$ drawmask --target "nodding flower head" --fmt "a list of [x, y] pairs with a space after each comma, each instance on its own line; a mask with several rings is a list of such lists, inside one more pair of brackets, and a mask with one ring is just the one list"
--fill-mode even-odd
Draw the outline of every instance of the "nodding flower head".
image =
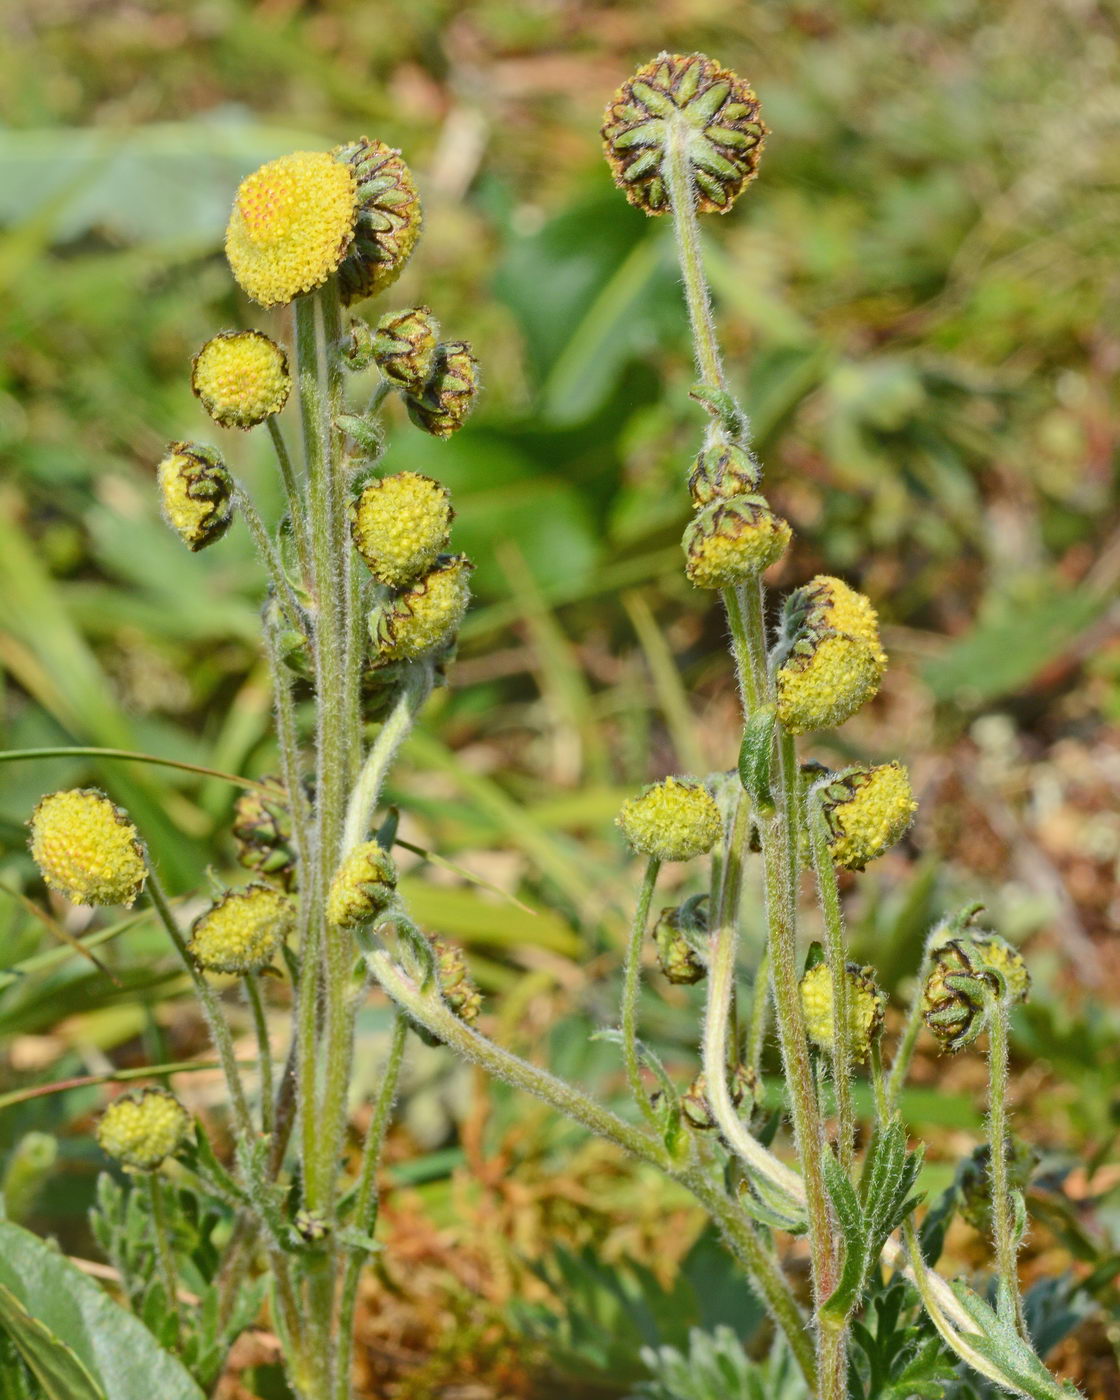
[[829, 629], [848, 634], [862, 640], [874, 650], [880, 670], [886, 670], [887, 658], [881, 646], [877, 614], [869, 598], [853, 589], [841, 579], [831, 576], [819, 575], [789, 596], [786, 606], [787, 624], [811, 629]]
[[157, 476], [165, 520], [192, 552], [203, 549], [223, 536], [233, 519], [234, 485], [219, 453], [212, 448], [187, 442], [172, 442], [158, 466]]
[[616, 184], [624, 191], [629, 202], [649, 214], [663, 214], [670, 208], [667, 165], [673, 140], [681, 141], [698, 212], [727, 212], [756, 173], [767, 129], [761, 119], [759, 99], [747, 83], [706, 56], [663, 53], [642, 67], [620, 87], [607, 106], [602, 131], [604, 152]]
[[277, 889], [261, 884], [251, 884], [242, 890], [228, 891], [192, 924], [188, 949], [197, 964], [208, 971], [239, 975], [259, 971], [271, 962], [293, 926], [295, 909], [292, 899]]
[[722, 823], [716, 801], [701, 783], [670, 777], [661, 782], [646, 787], [640, 795], [626, 802], [616, 820], [630, 845], [636, 852], [661, 861], [680, 861], [692, 859], [710, 851], [722, 835]]
[[829, 851], [834, 864], [847, 869], [860, 870], [900, 840], [910, 825], [917, 808], [906, 767], [896, 762], [870, 767], [854, 767], [828, 780], [821, 790], [822, 807], [831, 836]]
[[455, 1015], [468, 1024], [473, 1024], [480, 1014], [482, 998], [480, 992], [470, 976], [462, 949], [455, 945], [435, 937], [431, 942], [435, 953], [440, 987], [444, 1000]]
[[986, 969], [998, 971], [1003, 981], [1003, 995], [1010, 1004], [1025, 1002], [1028, 998], [1031, 985], [1031, 978], [1025, 959], [1009, 942], [996, 933], [974, 933], [969, 941], [975, 955]]
[[430, 373], [421, 391], [407, 396], [406, 404], [410, 418], [415, 425], [432, 436], [446, 438], [461, 428], [472, 410], [480, 388], [478, 363], [468, 343], [460, 341], [443, 343], [437, 346]]
[[383, 376], [395, 386], [412, 395], [421, 395], [434, 367], [439, 326], [428, 307], [420, 306], [385, 315], [378, 321], [372, 344], [373, 356]]
[[190, 1129], [190, 1118], [185, 1108], [175, 1095], [161, 1088], [150, 1087], [116, 1098], [106, 1109], [99, 1120], [96, 1132], [99, 1145], [105, 1153], [133, 1171], [153, 1171], [184, 1144]]
[[234, 804], [232, 831], [239, 863], [289, 890], [296, 886], [296, 853], [293, 841], [292, 819], [287, 794], [282, 792], [279, 778], [264, 779], [273, 789], [252, 788], [241, 793]]
[[338, 868], [332, 881], [327, 904], [327, 916], [330, 923], [342, 928], [357, 928], [382, 912], [392, 902], [397, 882], [396, 867], [389, 853], [377, 841], [371, 840], [358, 845], [347, 854]]
[[[877, 985], [871, 968], [846, 964], [847, 992], [848, 1050], [852, 1059], [859, 1063], [867, 1058], [872, 1043], [882, 1031], [886, 998]], [[801, 978], [800, 992], [807, 1033], [811, 1043], [823, 1050], [832, 1050], [836, 1023], [831, 970], [827, 963], [821, 962], [808, 969]]]
[[344, 306], [383, 291], [399, 278], [418, 240], [422, 223], [421, 205], [414, 179], [400, 152], [379, 141], [364, 137], [335, 149], [331, 156], [354, 177], [356, 191], [357, 211], [352, 241], [348, 244], [339, 269], [339, 289]]
[[77, 904], [131, 906], [142, 890], [148, 873], [144, 851], [137, 831], [127, 814], [96, 789], [78, 789], [55, 792], [40, 799], [30, 820], [30, 851], [47, 885]]
[[933, 951], [931, 964], [922, 993], [922, 1014], [928, 1028], [945, 1049], [956, 1052], [973, 1042], [984, 1028], [989, 997], [998, 994], [1000, 980], [984, 963], [970, 938], [948, 940]]
[[715, 590], [731, 587], [755, 577], [781, 557], [789, 543], [792, 532], [787, 522], [774, 514], [761, 496], [739, 496], [715, 502], [701, 509], [688, 524], [681, 541], [686, 555], [686, 575], [696, 587]]
[[431, 568], [448, 543], [453, 512], [450, 495], [445, 487], [431, 478], [415, 472], [402, 472], [395, 475], [370, 481], [351, 504], [349, 511], [353, 541], [364, 562], [378, 581], [391, 587], [401, 587], [411, 583]]
[[248, 430], [281, 411], [290, 393], [291, 381], [286, 352], [268, 337], [257, 331], [221, 332], [206, 342], [193, 359], [191, 383], [194, 392], [208, 413], [220, 426]]
[[669, 982], [678, 985], [693, 985], [706, 975], [706, 965], [687, 935], [686, 929], [694, 935], [706, 931], [706, 918], [703, 911], [691, 901], [684, 906], [663, 908], [655, 926], [653, 936], [658, 962], [662, 972]]
[[358, 214], [358, 179], [351, 166], [327, 152], [298, 152], [266, 163], [240, 183], [227, 230], [225, 245], [230, 268], [239, 285], [254, 301], [265, 307], [285, 304], [323, 285], [338, 269], [354, 240]]
[[434, 568], [413, 585], [397, 593], [385, 604], [370, 614], [369, 631], [380, 662], [411, 661], [436, 655], [452, 646], [467, 609], [470, 597], [469, 575], [474, 566], [464, 555], [441, 557]]
[[698, 509], [722, 500], [754, 493], [761, 482], [761, 469], [753, 456], [739, 446], [725, 442], [718, 442], [699, 452], [688, 479], [688, 485], [694, 507]]
[[864, 642], [846, 633], [824, 630], [805, 634], [795, 642], [787, 659], [776, 675], [778, 717], [788, 732], [795, 734], [839, 726], [877, 694], [882, 674], [875, 652]]

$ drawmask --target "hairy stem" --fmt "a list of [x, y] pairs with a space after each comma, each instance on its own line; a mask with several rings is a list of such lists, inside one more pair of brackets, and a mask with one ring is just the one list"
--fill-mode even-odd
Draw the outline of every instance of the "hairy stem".
[[302, 630], [301, 610], [275, 548], [272, 539], [249, 494], [240, 483], [235, 483], [235, 499], [263, 562], [286, 620], [293, 630]]
[[350, 794], [344, 825], [341, 849], [342, 857], [367, 838], [369, 827], [386, 777], [419, 712], [430, 693], [432, 682], [431, 668], [426, 662], [410, 667], [402, 682], [395, 705], [383, 723]]
[[1027, 1337], [1017, 1265], [1017, 1247], [1015, 1217], [1008, 1172], [1008, 1137], [1006, 1103], [1009, 1062], [1008, 1027], [1008, 1010], [1004, 995], [992, 993], [985, 998], [989, 1035], [989, 1091], [988, 1118], [993, 1229], [998, 1277], [1013, 1313], [1014, 1325], [1021, 1336]]
[[296, 547], [304, 587], [310, 590], [312, 583], [312, 570], [303, 501], [283, 434], [275, 415], [266, 420], [285, 488], [290, 524]]
[[161, 1188], [158, 1173], [150, 1171], [143, 1174], [152, 1222], [152, 1229], [160, 1272], [173, 1329], [173, 1348], [178, 1348], [181, 1336], [181, 1313], [179, 1304], [177, 1279], [174, 1258], [170, 1243]]
[[893, 1108], [898, 1103], [915, 1049], [922, 1024], [922, 1007], [923, 991], [931, 966], [931, 937], [927, 940], [917, 975], [916, 983], [903, 1031], [891, 1067], [886, 1088], [887, 1099]]
[[660, 867], [660, 860], [650, 858], [647, 864], [626, 948], [621, 1007], [622, 1048], [627, 1077], [632, 1096], [649, 1124], [656, 1131], [659, 1122], [657, 1113], [650, 1101], [642, 1080], [637, 1031], [637, 1010], [641, 979], [641, 953], [648, 922], [650, 905]]
[[260, 1075], [260, 1110], [262, 1133], [270, 1136], [274, 1129], [274, 1094], [272, 1053], [261, 987], [261, 980], [259, 972], [250, 972], [245, 979], [245, 987], [252, 1014], [258, 1050], [258, 1063]]

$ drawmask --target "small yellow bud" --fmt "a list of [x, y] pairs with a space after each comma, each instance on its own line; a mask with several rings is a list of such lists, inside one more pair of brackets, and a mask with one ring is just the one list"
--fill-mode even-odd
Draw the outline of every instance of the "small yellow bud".
[[421, 395], [434, 367], [438, 332], [438, 325], [429, 308], [422, 306], [384, 315], [378, 322], [373, 341], [373, 357], [385, 378], [397, 387], [412, 395]]
[[291, 381], [286, 352], [268, 337], [257, 331], [221, 332], [205, 343], [192, 361], [192, 389], [210, 416], [222, 427], [248, 430], [282, 410], [290, 393]]
[[[232, 830], [238, 863], [272, 880], [287, 890], [294, 888], [296, 883], [296, 854], [292, 839], [292, 821], [287, 796], [254, 788], [241, 792], [234, 805]], [[279, 789], [280, 779], [272, 778], [266, 780]]]
[[906, 768], [897, 762], [871, 767], [855, 767], [835, 777], [822, 789], [822, 806], [832, 838], [829, 849], [833, 862], [842, 868], [860, 870], [900, 840], [910, 825], [917, 809]]
[[631, 846], [636, 852], [661, 861], [682, 861], [691, 859], [710, 851], [722, 835], [722, 822], [717, 804], [705, 787], [696, 782], [669, 777], [660, 783], [647, 786], [639, 796], [626, 802], [616, 821]]
[[[944, 1047], [953, 1052], [963, 1048], [978, 1036], [984, 1025], [985, 983], [990, 991], [995, 991], [995, 979], [988, 974], [968, 939], [951, 939], [934, 950], [932, 964], [922, 992], [922, 1014], [928, 1028]], [[976, 985], [954, 984], [947, 978], [966, 978]]]
[[292, 900], [280, 891], [261, 884], [252, 884], [242, 890], [227, 892], [192, 924], [188, 949], [197, 964], [207, 971], [241, 975], [260, 970], [270, 963], [291, 930], [294, 920], [295, 907]]
[[[873, 1041], [882, 1030], [886, 998], [875, 982], [872, 969], [848, 963], [846, 970], [848, 990], [849, 1055], [858, 1063], [866, 1059]], [[832, 1049], [835, 1027], [832, 974], [828, 964], [822, 962], [806, 971], [800, 982], [800, 992], [807, 1033], [812, 1044], [823, 1050]]]
[[335, 873], [328, 896], [327, 915], [329, 923], [342, 928], [356, 928], [378, 915], [389, 905], [395, 892], [397, 877], [395, 865], [389, 853], [376, 841], [371, 840], [358, 845], [345, 857]]
[[776, 678], [779, 720], [789, 733], [797, 734], [812, 730], [835, 727], [843, 723], [877, 693], [882, 673], [878, 653], [865, 641], [846, 633], [824, 630], [804, 633], [794, 644], [788, 658], [778, 671]]
[[181, 1102], [170, 1092], [160, 1088], [152, 1087], [116, 1098], [101, 1116], [96, 1130], [98, 1143], [105, 1153], [133, 1170], [148, 1171], [156, 1169], [167, 1158], [174, 1155], [184, 1143], [190, 1130], [190, 1117]]
[[411, 171], [398, 152], [379, 141], [363, 138], [335, 149], [331, 156], [351, 173], [356, 183], [357, 216], [352, 243], [348, 245], [338, 273], [340, 293], [344, 306], [379, 293], [396, 281], [411, 255], [421, 231], [422, 215], [419, 197]]
[[789, 544], [792, 532], [787, 522], [774, 514], [761, 496], [740, 496], [714, 503], [701, 509], [685, 529], [681, 543], [686, 555], [686, 575], [698, 587], [717, 590], [748, 581], [780, 558]]
[[473, 566], [465, 556], [444, 556], [434, 569], [409, 588], [399, 593], [384, 606], [371, 614], [369, 621], [370, 634], [381, 661], [416, 660], [442, 651], [452, 644], [466, 611], [470, 597], [469, 574]]
[[218, 452], [208, 447], [184, 442], [172, 442], [156, 470], [165, 520], [193, 553], [203, 549], [224, 535], [233, 517], [234, 485]]
[[478, 364], [467, 342], [445, 342], [437, 346], [431, 371], [421, 393], [407, 396], [406, 404], [412, 423], [434, 437], [447, 438], [463, 426], [472, 409], [479, 390], [479, 375]]
[[353, 242], [358, 212], [357, 178], [351, 168], [327, 152], [298, 152], [264, 164], [240, 184], [226, 234], [226, 254], [235, 279], [252, 299], [265, 307], [285, 304], [323, 285], [337, 269]]
[[445, 1001], [454, 1014], [468, 1024], [473, 1024], [480, 1014], [482, 997], [469, 973], [464, 954], [458, 946], [436, 938], [432, 940], [436, 956], [440, 987]]
[[653, 938], [659, 965], [667, 981], [677, 985], [693, 985], [706, 975], [706, 966], [681, 927], [684, 921], [696, 932], [706, 931], [706, 919], [702, 909], [691, 902], [691, 906], [667, 907], [662, 910], [653, 931]]
[[666, 169], [667, 149], [673, 128], [680, 124], [698, 211], [726, 213], [755, 175], [767, 130], [761, 119], [759, 102], [750, 85], [702, 54], [683, 55], [663, 53], [642, 67], [622, 85], [607, 107], [602, 132], [605, 155], [616, 183], [624, 192], [629, 202], [649, 214], [664, 214], [669, 208]]
[[142, 891], [147, 874], [145, 855], [137, 831], [126, 813], [94, 788], [58, 791], [40, 799], [30, 821], [30, 851], [48, 886], [78, 904], [131, 906]]
[[1008, 941], [994, 933], [973, 934], [968, 943], [975, 952], [975, 957], [984, 967], [996, 969], [1004, 979], [1005, 995], [1010, 1003], [1020, 1003], [1028, 1000], [1031, 984], [1031, 977], [1024, 958]]
[[701, 508], [722, 500], [754, 493], [758, 488], [761, 478], [761, 469], [751, 454], [734, 444], [719, 442], [705, 449], [698, 455], [687, 482], [694, 507]]
[[435, 480], [415, 472], [404, 472], [368, 483], [350, 507], [351, 530], [355, 545], [364, 562], [378, 581], [393, 587], [406, 586], [431, 568], [448, 543], [453, 512], [448, 490]]

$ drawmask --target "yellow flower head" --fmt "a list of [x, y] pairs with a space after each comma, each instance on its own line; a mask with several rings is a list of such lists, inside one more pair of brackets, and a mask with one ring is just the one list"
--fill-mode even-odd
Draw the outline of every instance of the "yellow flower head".
[[358, 552], [376, 579], [392, 587], [402, 587], [430, 569], [448, 543], [453, 512], [448, 489], [429, 477], [413, 472], [402, 473], [370, 482], [350, 505], [351, 532]]
[[101, 1116], [97, 1128], [97, 1141], [106, 1154], [133, 1170], [152, 1171], [180, 1149], [190, 1131], [190, 1118], [185, 1108], [173, 1094], [163, 1089], [152, 1087], [116, 1098]]
[[242, 890], [227, 892], [192, 924], [188, 949], [197, 964], [207, 971], [241, 975], [260, 970], [271, 962], [292, 927], [295, 912], [293, 901], [279, 890], [260, 884], [252, 884]]
[[165, 519], [192, 552], [203, 549], [224, 535], [233, 517], [234, 486], [219, 453], [210, 448], [193, 443], [173, 442], [156, 470]]
[[420, 393], [406, 395], [406, 405], [411, 421], [418, 427], [433, 436], [445, 439], [462, 427], [473, 408], [480, 387], [478, 363], [468, 343], [460, 341], [443, 343], [437, 346], [430, 373]]
[[717, 590], [748, 581], [781, 557], [791, 539], [791, 528], [785, 520], [773, 514], [766, 502], [760, 496], [737, 496], [718, 501], [701, 509], [685, 529], [681, 543], [686, 555], [686, 574], [692, 583], [701, 588]]
[[339, 269], [340, 292], [344, 306], [379, 293], [398, 279], [414, 248], [422, 227], [422, 209], [412, 173], [400, 154], [380, 141], [363, 138], [335, 149], [331, 156], [352, 174], [356, 183], [357, 215], [353, 238]]
[[881, 647], [877, 613], [869, 599], [838, 578], [819, 574], [800, 590], [791, 601], [793, 607], [805, 610], [805, 625], [811, 628], [825, 628], [855, 636], [865, 642], [875, 650], [881, 670], [886, 670], [887, 658]]
[[878, 653], [866, 642], [847, 633], [825, 630], [818, 633], [807, 633], [796, 642], [788, 658], [777, 673], [778, 717], [787, 731], [794, 734], [837, 726], [843, 723], [877, 693], [882, 673]]
[[639, 796], [625, 803], [616, 821], [631, 846], [636, 852], [661, 861], [682, 861], [692, 859], [711, 850], [722, 835], [722, 823], [716, 802], [704, 786], [696, 782], [669, 777], [662, 782], [648, 786]]
[[1030, 974], [1023, 956], [1014, 947], [999, 935], [991, 933], [973, 935], [969, 940], [970, 948], [975, 950], [976, 957], [983, 966], [996, 969], [1003, 976], [1006, 996], [1011, 1003], [1026, 1002], [1031, 984]]
[[909, 827], [917, 809], [906, 768], [897, 762], [866, 768], [853, 768], [831, 780], [823, 790], [822, 805], [832, 838], [829, 849], [834, 863], [842, 868], [860, 870], [898, 841]]
[[388, 604], [372, 613], [369, 622], [370, 634], [381, 661], [412, 661], [438, 652], [451, 645], [465, 614], [470, 598], [469, 574], [474, 566], [462, 555], [442, 558], [435, 568], [409, 588], [397, 594]]
[[32, 814], [30, 849], [47, 885], [77, 904], [132, 906], [143, 888], [147, 873], [144, 851], [136, 829], [125, 812], [113, 804], [104, 794], [91, 788], [56, 792], [42, 798]]
[[205, 343], [192, 361], [192, 389], [210, 416], [222, 427], [248, 430], [280, 411], [286, 403], [291, 386], [287, 357], [282, 348], [259, 331], [221, 332]]
[[[884, 1014], [885, 996], [877, 986], [871, 969], [848, 964], [846, 970], [848, 984], [847, 1003], [849, 1034], [849, 1054], [857, 1063], [866, 1059], [872, 1042], [881, 1032]], [[828, 964], [822, 962], [806, 971], [800, 982], [800, 992], [807, 1033], [812, 1044], [823, 1050], [831, 1050], [835, 1031], [835, 1022], [832, 975]]]
[[287, 303], [319, 287], [338, 269], [353, 241], [358, 214], [357, 180], [351, 167], [325, 152], [298, 152], [265, 164], [240, 183], [224, 242], [231, 271], [243, 290], [258, 304], [268, 307]]
[[327, 917], [330, 924], [343, 928], [355, 928], [366, 922], [385, 909], [392, 899], [396, 887], [397, 875], [395, 865], [389, 853], [376, 841], [371, 840], [355, 847], [342, 861], [332, 881], [327, 904]]

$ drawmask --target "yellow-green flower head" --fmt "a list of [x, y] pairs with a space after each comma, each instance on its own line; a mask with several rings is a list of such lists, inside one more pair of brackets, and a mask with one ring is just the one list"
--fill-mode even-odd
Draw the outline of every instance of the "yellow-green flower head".
[[252, 884], [242, 890], [227, 892], [192, 924], [188, 949], [197, 964], [207, 971], [241, 975], [260, 970], [271, 962], [293, 926], [295, 908], [292, 900], [279, 890], [260, 884]]
[[385, 315], [378, 321], [372, 344], [373, 356], [383, 376], [395, 386], [412, 395], [421, 395], [434, 369], [439, 326], [428, 307], [421, 306]]
[[802, 634], [776, 675], [778, 717], [788, 732], [794, 734], [835, 727], [843, 723], [877, 693], [882, 673], [878, 653], [866, 642], [850, 634], [827, 630]]
[[830, 780], [822, 791], [822, 805], [832, 838], [829, 849], [833, 862], [842, 868], [860, 870], [892, 846], [906, 833], [917, 809], [906, 768], [897, 762], [871, 767], [855, 767]]
[[761, 496], [740, 496], [707, 505], [691, 520], [684, 533], [681, 543], [686, 555], [686, 575], [698, 587], [715, 590], [734, 586], [753, 578], [781, 557], [788, 545], [792, 532], [787, 522], [774, 514]]
[[396, 888], [397, 872], [390, 854], [376, 841], [371, 840], [356, 846], [344, 859], [335, 873], [328, 896], [327, 917], [330, 924], [343, 928], [357, 928], [383, 911], [392, 900]]
[[997, 979], [988, 969], [972, 939], [949, 939], [933, 950], [931, 966], [922, 993], [922, 1014], [928, 1028], [947, 1050], [955, 1053], [975, 1040], [985, 1026], [986, 996], [998, 992]]
[[47, 885], [77, 904], [131, 906], [143, 889], [147, 873], [144, 850], [137, 831], [126, 813], [96, 789], [63, 790], [43, 797], [37, 805], [30, 821], [30, 851]]
[[789, 607], [790, 613], [803, 619], [802, 625], [811, 629], [829, 629], [849, 634], [863, 640], [875, 651], [880, 669], [886, 671], [887, 658], [881, 647], [877, 614], [870, 600], [840, 579], [832, 576], [819, 575], [790, 597]]
[[357, 178], [351, 167], [325, 152], [296, 152], [263, 165], [240, 184], [226, 234], [225, 245], [230, 268], [242, 289], [257, 303], [266, 307], [285, 304], [321, 286], [336, 271], [353, 242], [358, 214]]
[[682, 910], [677, 907], [667, 907], [662, 910], [654, 929], [653, 937], [659, 965], [666, 979], [671, 983], [679, 985], [693, 985], [706, 975], [706, 966], [681, 929], [680, 923]]
[[442, 556], [435, 568], [409, 588], [399, 593], [384, 606], [370, 614], [369, 625], [371, 638], [381, 661], [413, 661], [442, 651], [453, 643], [468, 606], [470, 595], [469, 573], [474, 567], [465, 556]]
[[210, 416], [223, 427], [247, 430], [282, 410], [290, 393], [291, 381], [286, 352], [268, 337], [257, 331], [221, 332], [205, 343], [192, 361], [192, 389]]
[[99, 1120], [96, 1132], [99, 1145], [106, 1154], [132, 1170], [151, 1171], [160, 1166], [163, 1161], [177, 1152], [184, 1143], [190, 1130], [190, 1118], [182, 1103], [168, 1090], [153, 1087], [119, 1097], [109, 1105]]
[[292, 821], [287, 796], [280, 793], [281, 784], [278, 778], [264, 779], [276, 788], [275, 792], [256, 788], [244, 790], [235, 801], [231, 831], [236, 847], [237, 860], [243, 866], [274, 881], [288, 891], [296, 885], [296, 853], [293, 842]]
[[431, 569], [448, 542], [453, 515], [450, 494], [444, 486], [425, 475], [408, 471], [369, 482], [350, 506], [351, 533], [356, 547], [364, 562], [378, 581], [392, 587], [403, 587]]
[[718, 442], [699, 452], [687, 482], [694, 508], [706, 507], [717, 501], [750, 494], [757, 490], [761, 479], [761, 469], [755, 458], [739, 446], [724, 442]]
[[631, 846], [636, 852], [661, 861], [685, 861], [707, 853], [722, 836], [722, 823], [717, 803], [701, 783], [669, 777], [663, 781], [646, 787], [641, 794], [625, 803], [616, 821]]
[[437, 346], [430, 374], [419, 394], [406, 396], [406, 406], [413, 424], [433, 436], [446, 439], [463, 426], [473, 407], [480, 388], [478, 363], [468, 343], [460, 341], [443, 343]]
[[1006, 940], [994, 933], [975, 934], [968, 940], [971, 949], [975, 950], [975, 956], [984, 967], [996, 969], [1004, 979], [1005, 995], [1010, 1003], [1025, 1002], [1028, 998], [1031, 985], [1031, 977], [1025, 961], [1020, 953]]
[[[846, 970], [848, 985], [847, 1002], [849, 1037], [849, 1054], [857, 1063], [866, 1059], [873, 1041], [881, 1032], [884, 1017], [885, 995], [877, 986], [871, 969], [848, 963]], [[821, 962], [806, 971], [800, 982], [800, 992], [807, 1033], [811, 1043], [821, 1050], [831, 1050], [835, 1031], [835, 1020], [832, 975], [827, 963]]]
[[157, 474], [164, 518], [192, 552], [203, 549], [224, 535], [233, 517], [234, 484], [218, 452], [206, 446], [183, 442], [172, 442], [158, 466]]
[[398, 152], [379, 141], [363, 138], [335, 149], [332, 157], [353, 174], [356, 184], [357, 216], [352, 240], [339, 267], [339, 287], [344, 306], [387, 289], [399, 277], [414, 248], [421, 230], [422, 216], [420, 200], [411, 171]]
[[767, 129], [761, 119], [759, 99], [747, 83], [706, 56], [663, 53], [642, 67], [620, 87], [607, 107], [602, 130], [604, 152], [616, 184], [624, 191], [629, 202], [649, 214], [663, 214], [670, 208], [665, 163], [671, 128], [680, 123], [699, 212], [726, 213], [756, 173]]
[[432, 942], [436, 957], [440, 986], [444, 999], [454, 1014], [468, 1024], [473, 1024], [478, 1018], [481, 1008], [481, 994], [469, 974], [464, 954], [458, 946], [436, 938]]

